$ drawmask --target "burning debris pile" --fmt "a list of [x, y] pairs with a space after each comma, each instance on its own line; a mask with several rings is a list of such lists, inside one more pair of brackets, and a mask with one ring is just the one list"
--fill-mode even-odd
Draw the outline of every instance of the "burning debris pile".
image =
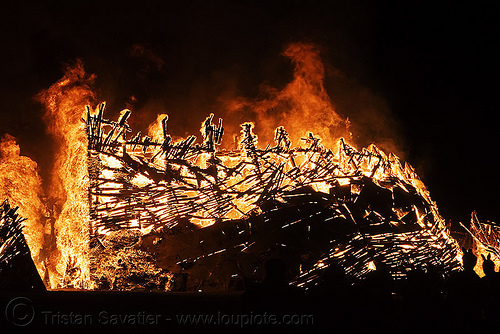
[[44, 286], [38, 274], [35, 266], [31, 257], [30, 252], [22, 231], [24, 219], [18, 213], [18, 207], [12, 207], [7, 199], [0, 206], [0, 289], [44, 289]]
[[340, 138], [335, 151], [325, 148], [318, 137], [310, 133], [302, 139], [302, 145], [294, 148], [283, 126], [275, 130], [275, 145], [259, 148], [252, 122], [242, 124], [240, 147], [237, 151], [218, 150], [224, 131], [221, 118], [214, 125], [212, 113], [202, 124], [203, 143], [196, 143], [195, 135], [175, 142], [167, 131], [167, 117], [159, 123], [160, 132], [157, 138], [128, 135], [131, 130], [127, 122], [131, 112], [125, 109], [117, 122], [104, 118], [105, 104], [101, 104], [94, 113], [87, 107], [86, 125], [88, 140], [88, 156], [91, 245], [91, 276], [98, 287], [122, 290], [148, 288], [163, 290], [222, 290], [239, 289], [247, 280], [262, 279], [264, 260], [279, 256], [287, 263], [289, 279], [297, 286], [308, 288], [320, 281], [322, 272], [333, 263], [341, 264], [352, 281], [362, 278], [380, 262], [384, 263], [395, 278], [404, 277], [408, 268], [423, 267], [433, 264], [446, 273], [460, 268], [460, 251], [456, 242], [449, 234], [427, 190], [412, 168], [391, 154], [387, 155], [373, 145], [358, 151]]

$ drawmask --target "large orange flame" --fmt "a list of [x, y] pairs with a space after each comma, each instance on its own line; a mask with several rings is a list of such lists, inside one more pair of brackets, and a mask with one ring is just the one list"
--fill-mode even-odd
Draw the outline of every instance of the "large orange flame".
[[42, 251], [44, 238], [44, 225], [47, 212], [43, 200], [43, 193], [41, 179], [38, 173], [38, 167], [36, 162], [25, 156], [20, 155], [20, 148], [13, 136], [6, 134], [2, 139], [0, 143], [0, 200], [9, 199], [10, 203], [19, 207], [23, 217], [28, 218], [24, 223], [23, 231], [33, 259], [39, 273], [43, 280], [45, 278], [46, 254]]
[[[336, 147], [339, 137], [350, 138], [348, 126], [350, 124], [335, 111], [331, 100], [324, 87], [325, 72], [318, 48], [311, 44], [303, 43], [292, 43], [282, 53], [291, 60], [294, 66], [293, 80], [281, 90], [267, 86], [263, 86], [263, 92], [267, 97], [262, 100], [251, 100], [243, 98], [228, 99], [224, 102], [229, 114], [224, 117], [229, 132], [238, 133], [240, 121], [229, 125], [236, 115], [245, 114], [245, 121], [254, 120], [261, 144], [273, 144], [274, 129], [282, 125], [290, 135], [292, 142], [295, 144], [310, 131], [322, 138], [322, 143], [331, 148]], [[256, 113], [254, 117], [250, 117], [252, 113]]]
[[75, 288], [90, 288], [89, 249], [89, 216], [88, 193], [87, 142], [83, 123], [81, 119], [85, 110], [85, 106], [92, 103], [93, 95], [91, 88], [94, 78], [85, 74], [82, 62], [78, 61], [76, 65], [68, 69], [63, 78], [38, 95], [38, 100], [45, 104], [46, 112], [44, 116], [48, 131], [53, 136], [57, 143], [58, 149], [55, 159], [49, 194], [55, 205], [55, 217], [54, 228], [57, 248], [57, 252], [52, 254], [50, 272], [50, 288], [70, 287]]

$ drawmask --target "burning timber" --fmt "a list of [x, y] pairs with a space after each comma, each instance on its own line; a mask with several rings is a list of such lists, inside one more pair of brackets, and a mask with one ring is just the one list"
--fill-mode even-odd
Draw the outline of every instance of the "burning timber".
[[319, 138], [310, 133], [302, 139], [302, 145], [294, 148], [284, 127], [275, 130], [275, 145], [259, 148], [252, 122], [242, 124], [240, 147], [237, 151], [218, 150], [224, 131], [221, 118], [215, 125], [211, 114], [202, 124], [203, 143], [197, 143], [194, 135], [175, 143], [168, 133], [166, 117], [161, 123], [158, 138], [130, 134], [131, 130], [127, 122], [131, 111], [124, 110], [117, 122], [104, 118], [104, 102], [93, 112], [87, 107], [86, 125], [88, 140], [88, 154], [91, 245], [91, 275], [98, 288], [109, 289], [210, 290], [221, 291], [241, 288], [247, 281], [263, 278], [263, 262], [276, 256], [286, 261], [290, 281], [296, 286], [308, 288], [318, 283], [324, 270], [333, 264], [341, 264], [352, 282], [362, 278], [379, 263], [384, 263], [394, 278], [404, 278], [407, 269], [434, 265], [445, 273], [460, 269], [459, 247], [448, 231], [425, 187], [412, 168], [391, 154], [387, 155], [373, 145], [358, 151], [340, 138], [336, 151], [324, 147]]
[[471, 217], [470, 226], [470, 230], [464, 225], [460, 223], [467, 233], [465, 237], [462, 236], [462, 240], [466, 241], [470, 241], [467, 246], [473, 250], [475, 255], [478, 259], [478, 260], [474, 269], [479, 276], [484, 276], [482, 265], [483, 265], [483, 258], [490, 257], [495, 264], [496, 271], [498, 271], [500, 264], [500, 226], [493, 222], [487, 221], [485, 222], [478, 219], [476, 211], [473, 211]]
[[25, 220], [18, 214], [18, 207], [12, 207], [7, 199], [0, 206], [0, 290], [31, 290], [29, 289], [45, 290], [42, 280], [41, 280], [31, 257], [30, 251], [23, 234], [22, 229], [22, 222]]

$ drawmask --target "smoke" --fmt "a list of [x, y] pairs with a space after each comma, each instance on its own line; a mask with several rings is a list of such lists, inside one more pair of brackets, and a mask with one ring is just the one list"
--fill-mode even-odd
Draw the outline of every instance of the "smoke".
[[146, 73], [155, 69], [160, 70], [164, 66], [164, 62], [159, 55], [156, 54], [152, 49], [145, 46], [141, 44], [134, 44], [130, 50], [130, 56], [138, 58], [142, 58], [146, 60], [143, 65], [142, 72]]
[[333, 104], [336, 110], [350, 120], [350, 131], [352, 135], [352, 142], [359, 147], [366, 147], [372, 143], [383, 149], [386, 153], [391, 152], [404, 159], [407, 151], [406, 142], [402, 133], [400, 124], [392, 112], [388, 102], [382, 97], [371, 89], [358, 82], [355, 78], [349, 77], [339, 69], [331, 69], [332, 74], [326, 81], [326, 85], [330, 91], [334, 93]]

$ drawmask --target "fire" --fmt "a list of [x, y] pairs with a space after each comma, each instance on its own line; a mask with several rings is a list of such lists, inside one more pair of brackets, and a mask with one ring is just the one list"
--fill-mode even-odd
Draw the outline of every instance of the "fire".
[[152, 138], [159, 138], [157, 139], [163, 138], [164, 134], [164, 126], [166, 123], [168, 119], [168, 115], [166, 114], [158, 114], [156, 120], [148, 126], [148, 136]]
[[23, 231], [34, 262], [41, 277], [45, 278], [46, 255], [43, 251], [44, 237], [44, 226], [47, 214], [43, 199], [43, 194], [41, 178], [38, 173], [38, 168], [37, 163], [25, 156], [20, 155], [20, 148], [13, 136], [7, 134], [0, 140], [0, 198], [4, 199], [8, 198], [11, 204], [18, 206], [23, 216], [28, 219], [24, 222], [24, 227]]
[[226, 114], [223, 119], [229, 120], [228, 130], [233, 133], [237, 133], [238, 127], [241, 122], [240, 115], [244, 114], [247, 118], [242, 121], [252, 120], [257, 128], [263, 144], [274, 144], [272, 135], [275, 129], [283, 125], [289, 133], [293, 144], [300, 144], [301, 138], [311, 132], [322, 138], [323, 144], [331, 148], [336, 147], [338, 139], [342, 137], [350, 139], [349, 122], [336, 112], [329, 96], [324, 86], [325, 70], [320, 55], [320, 50], [312, 44], [302, 43], [291, 43], [282, 54], [291, 60], [294, 67], [293, 80], [281, 90], [267, 86], [263, 86], [263, 92], [267, 97], [262, 100], [251, 100], [243, 98], [229, 99], [225, 100]]
[[[280, 229], [288, 229], [320, 214], [325, 221], [334, 219], [364, 224], [406, 226], [401, 233], [392, 232], [374, 235], [366, 239], [362, 232], [353, 236], [351, 242], [336, 248], [308, 270], [304, 269], [295, 284], [306, 287], [334, 257], [343, 262], [350, 277], [361, 277], [374, 268], [368, 261], [368, 249], [384, 248], [385, 243], [395, 245], [379, 251], [398, 276], [403, 274], [401, 261], [417, 262], [425, 259], [434, 264], [444, 261], [447, 271], [456, 270], [459, 265], [459, 252], [456, 242], [450, 237], [429, 193], [410, 165], [403, 163], [394, 155], [385, 153], [374, 145], [358, 150], [341, 138], [335, 146], [338, 150], [332, 151], [323, 145], [320, 137], [310, 133], [301, 139], [302, 145], [294, 147], [284, 127], [275, 128], [273, 146], [260, 147], [251, 122], [241, 124], [240, 150], [227, 151], [219, 149], [223, 128], [221, 119], [215, 126], [213, 113], [207, 117], [200, 128], [204, 142], [198, 144], [190, 137], [174, 143], [166, 130], [166, 123], [162, 122], [161, 137], [126, 136], [127, 123], [123, 119], [116, 122], [103, 118], [104, 103], [93, 113], [89, 112], [86, 119], [92, 168], [96, 170], [91, 176], [91, 188], [92, 234], [98, 239], [105, 238], [116, 230], [138, 229], [145, 237], [171, 230], [202, 231], [212, 225], [214, 231], [225, 223], [233, 222], [241, 229], [238, 234], [244, 236], [252, 233], [241, 226], [248, 226], [251, 232], [251, 220], [261, 216], [266, 223], [273, 211], [287, 208], [298, 200], [314, 206], [323, 201], [332, 201], [328, 213], [314, 212], [306, 218], [294, 218], [284, 222]], [[232, 251], [230, 247], [219, 246], [207, 253], [184, 259], [178, 254], [176, 264], [195, 262], [218, 254]], [[345, 254], [350, 254], [366, 265], [352, 264]], [[412, 259], [408, 254], [418, 254], [418, 260]], [[363, 207], [364, 215], [360, 217], [358, 210]], [[368, 242], [367, 247], [359, 248], [359, 244]], [[237, 246], [248, 249], [245, 242]], [[368, 198], [375, 200], [371, 208]], [[155, 123], [158, 130], [160, 120], [163, 116]], [[168, 270], [177, 270], [171, 265]]]
[[[334, 201], [327, 209], [330, 215], [325, 221], [335, 219], [346, 221], [355, 219], [347, 204], [351, 197], [360, 197], [366, 184], [373, 185], [380, 192], [400, 191], [409, 197], [416, 195], [422, 203], [392, 208], [390, 224], [397, 227], [406, 219], [422, 228], [422, 234], [401, 234], [394, 237], [399, 252], [405, 254], [414, 251], [413, 238], [420, 238], [437, 250], [447, 250], [447, 258], [452, 269], [459, 256], [429, 193], [413, 168], [392, 154], [387, 154], [374, 145], [357, 150], [352, 142], [348, 121], [336, 112], [324, 86], [325, 72], [317, 47], [309, 44], [297, 43], [288, 46], [283, 54], [294, 64], [293, 80], [281, 90], [269, 86], [262, 89], [266, 96], [264, 100], [232, 99], [225, 101], [225, 123], [210, 114], [201, 124], [201, 142], [194, 136], [183, 138], [172, 137], [167, 130], [168, 115], [160, 114], [147, 130], [147, 137], [139, 133], [129, 136], [131, 130], [127, 123], [131, 110], [123, 109], [117, 122], [104, 118], [105, 102], [92, 111], [89, 106], [95, 104], [92, 88], [94, 77], [86, 75], [81, 62], [68, 69], [63, 78], [37, 96], [47, 109], [44, 116], [48, 131], [56, 142], [58, 149], [47, 194], [51, 216], [44, 227], [45, 205], [41, 199], [41, 182], [36, 171], [36, 163], [19, 155], [19, 148], [9, 136], [2, 141], [0, 168], [9, 172], [8, 180], [18, 179], [25, 183], [16, 185], [13, 192], [2, 194], [20, 207], [30, 219], [25, 231], [38, 271], [45, 274], [50, 288], [113, 288], [116, 282], [114, 276], [131, 274], [117, 267], [119, 263], [135, 262], [152, 277], [161, 277], [153, 283], [164, 288], [171, 285], [172, 274], [150, 263], [147, 254], [137, 248], [118, 249], [123, 245], [137, 245], [145, 237], [171, 230], [196, 229], [200, 231], [223, 222], [240, 221], [251, 230], [250, 218], [261, 215], [266, 209], [262, 207], [265, 203], [272, 203], [271, 211], [292, 203], [298, 190]], [[312, 267], [301, 271], [302, 284], [309, 282], [334, 259], [341, 259], [349, 253], [365, 262], [358, 274], [353, 266], [349, 273], [354, 276], [376, 269], [374, 262], [369, 262], [363, 251], [351, 252], [363, 236], [358, 234], [352, 238], [353, 243], [326, 250]], [[233, 137], [239, 135], [236, 147], [229, 151], [221, 138], [227, 129]], [[366, 205], [363, 218], [383, 221], [383, 215]], [[231, 251], [230, 247], [221, 247], [206, 254], [197, 255], [193, 261]], [[296, 219], [280, 227], [286, 229], [306, 219]], [[234, 246], [246, 250], [254, 244], [245, 242]], [[374, 250], [382, 236], [373, 236]], [[54, 239], [43, 240], [43, 230]], [[41, 254], [40, 249], [53, 250], [48, 254]], [[348, 189], [349, 195], [334, 194]], [[248, 231], [243, 229], [238, 233], [245, 236]], [[0, 183], [2, 191], [10, 188]], [[157, 244], [161, 238], [155, 237], [153, 244]], [[14, 192], [21, 198], [17, 204]], [[240, 118], [249, 115], [243, 124]], [[91, 248], [91, 238], [96, 247]]]
[[500, 271], [500, 229], [496, 223], [492, 222], [482, 222], [477, 218], [477, 214], [474, 210], [471, 215], [471, 220], [470, 229], [467, 229], [462, 223], [462, 225], [473, 238], [473, 250], [474, 254], [477, 258], [477, 261], [474, 270], [480, 277], [484, 277], [483, 264], [485, 258], [489, 257], [495, 263], [495, 271]]
[[77, 288], [91, 288], [89, 262], [89, 217], [88, 194], [87, 145], [84, 125], [81, 120], [84, 115], [85, 106], [92, 102], [93, 94], [91, 87], [94, 77], [85, 75], [82, 62], [78, 62], [75, 66], [68, 69], [63, 78], [38, 95], [38, 100], [45, 105], [46, 111], [44, 118], [46, 122], [48, 131], [54, 138], [58, 146], [58, 152], [55, 157], [50, 188], [48, 192], [49, 198], [54, 204], [54, 220], [53, 227], [55, 234], [56, 251], [54, 251], [49, 260], [50, 288], [68, 287]]

